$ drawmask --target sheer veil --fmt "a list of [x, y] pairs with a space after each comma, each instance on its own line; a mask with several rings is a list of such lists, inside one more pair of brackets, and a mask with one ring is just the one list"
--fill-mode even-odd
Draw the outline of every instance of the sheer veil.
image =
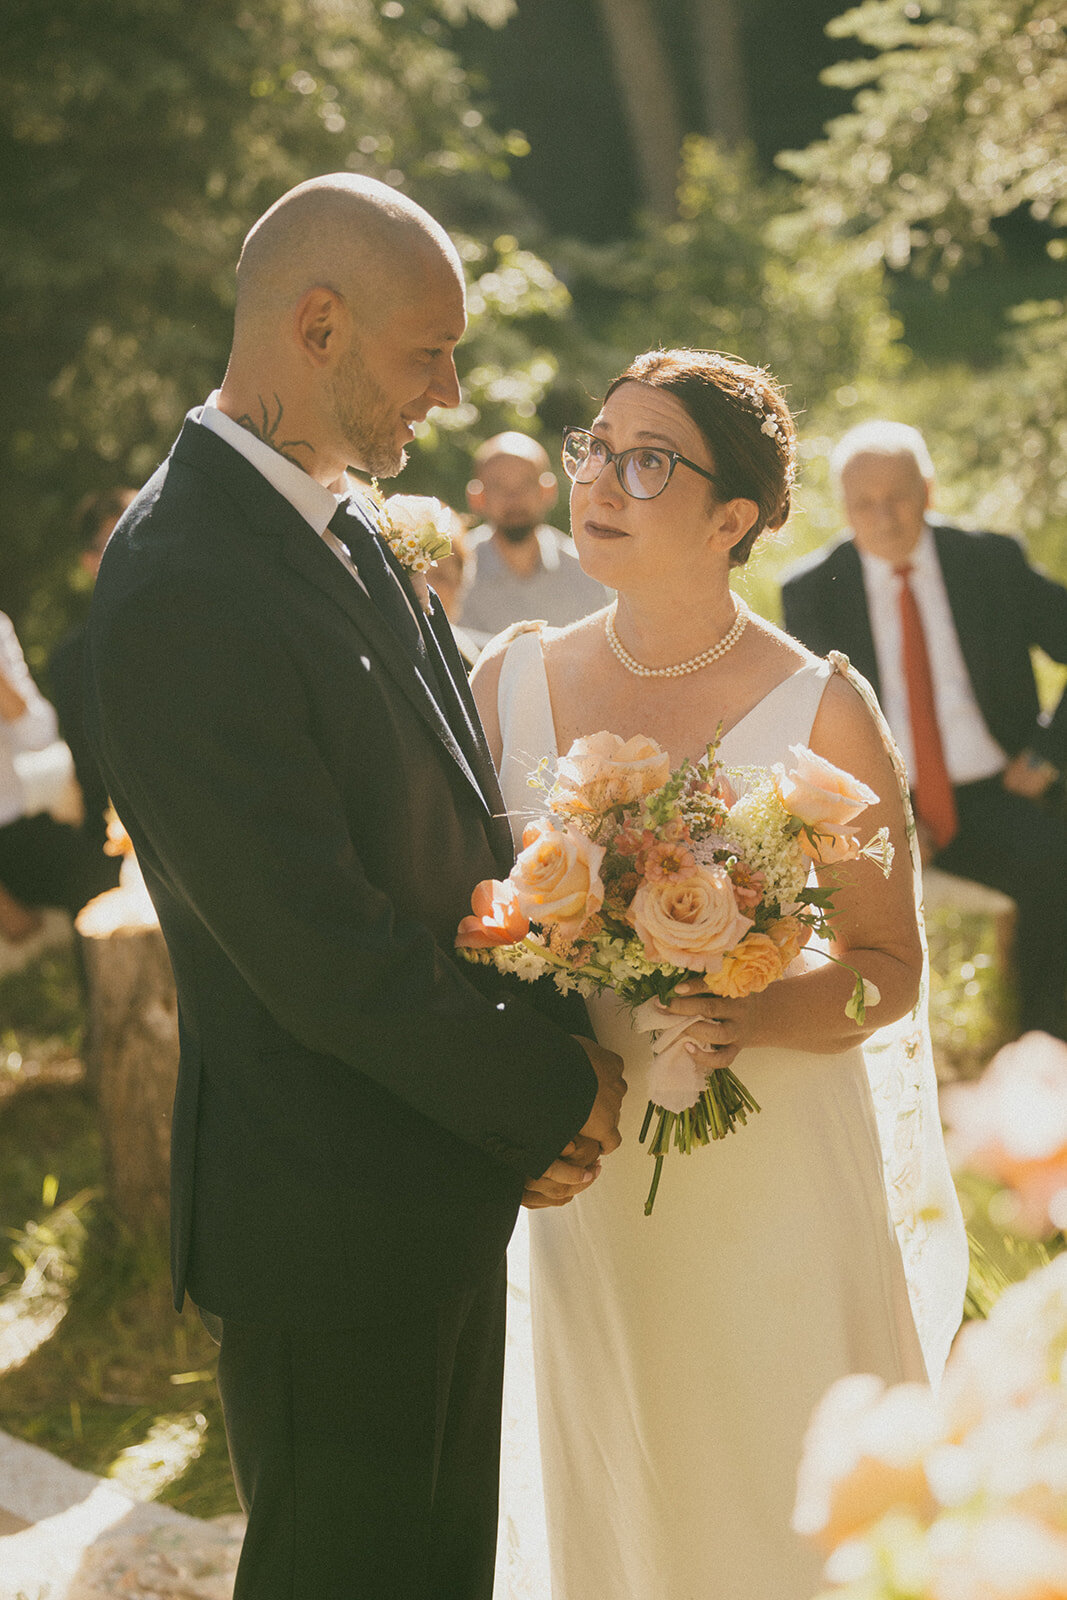
[[940, 1122], [937, 1085], [928, 1018], [929, 964], [922, 914], [922, 871], [905, 767], [871, 687], [842, 654], [832, 651], [827, 659], [861, 695], [877, 725], [896, 774], [905, 811], [923, 959], [920, 991], [913, 1012], [870, 1036], [863, 1050], [877, 1118], [890, 1208], [904, 1262], [912, 1309], [931, 1382], [938, 1382], [960, 1320], [968, 1273], [968, 1250], [965, 1227], [947, 1161]]

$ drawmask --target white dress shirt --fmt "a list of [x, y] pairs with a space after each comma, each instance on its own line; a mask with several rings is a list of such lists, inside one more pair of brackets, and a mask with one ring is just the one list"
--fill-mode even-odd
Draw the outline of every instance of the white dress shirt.
[[291, 461], [218, 409], [219, 390], [209, 396], [200, 413], [199, 423], [215, 433], [246, 459], [294, 508], [324, 541], [361, 586], [362, 581], [344, 545], [328, 526], [340, 503], [352, 496], [352, 486], [346, 482], [343, 494], [336, 495]]
[[40, 692], [30, 674], [12, 624], [7, 616], [0, 612], [0, 669], [27, 706], [21, 716], [9, 722], [0, 717], [0, 825], [5, 825], [27, 813], [27, 795], [16, 769], [17, 757], [32, 752], [43, 751], [58, 741], [57, 717], [53, 708]]
[[[352, 498], [361, 499], [356, 484], [346, 476], [342, 492], [336, 495], [291, 461], [218, 409], [219, 390], [214, 390], [202, 408], [199, 423], [215, 433], [248, 460], [309, 524], [366, 593], [366, 586], [345, 545], [328, 525], [341, 503]], [[401, 589], [406, 603], [414, 618], [415, 613], [407, 594]], [[376, 519], [368, 512], [371, 523]]]
[[[1008, 757], [990, 732], [977, 703], [963, 657], [931, 529], [927, 524], [910, 559], [910, 579], [924, 629], [933, 680], [936, 712], [949, 778], [956, 785], [985, 779], [1003, 770]], [[890, 560], [859, 551], [880, 682], [880, 702], [910, 775], [914, 781], [913, 739], [904, 670], [899, 599], [900, 581]]]

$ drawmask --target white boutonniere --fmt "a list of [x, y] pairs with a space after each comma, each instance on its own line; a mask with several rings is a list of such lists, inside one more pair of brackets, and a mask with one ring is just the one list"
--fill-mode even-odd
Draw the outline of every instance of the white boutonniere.
[[395, 495], [385, 499], [375, 481], [372, 485], [371, 497], [378, 513], [380, 533], [399, 562], [412, 573], [426, 574], [439, 560], [448, 556], [452, 549], [451, 529], [456, 519], [456, 513], [437, 499], [429, 496]]

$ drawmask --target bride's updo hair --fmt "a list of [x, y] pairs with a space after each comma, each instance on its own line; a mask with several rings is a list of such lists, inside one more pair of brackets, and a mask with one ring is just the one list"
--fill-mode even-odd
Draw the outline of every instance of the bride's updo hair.
[[796, 430], [779, 385], [768, 372], [722, 352], [685, 349], [650, 351], [638, 357], [610, 386], [604, 399], [624, 383], [637, 382], [668, 391], [678, 399], [703, 435], [714, 462], [714, 485], [720, 502], [742, 497], [754, 501], [760, 511], [755, 525], [731, 551], [731, 565], [744, 565], [762, 529], [776, 530], [784, 524], [789, 514], [796, 459]]

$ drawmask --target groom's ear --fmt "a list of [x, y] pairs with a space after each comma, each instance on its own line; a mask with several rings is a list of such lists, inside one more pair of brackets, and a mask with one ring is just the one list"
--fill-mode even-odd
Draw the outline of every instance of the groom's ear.
[[324, 367], [332, 361], [345, 340], [350, 319], [348, 309], [343, 297], [337, 291], [321, 285], [307, 290], [298, 303], [295, 313], [295, 332], [302, 354], [315, 367]]

